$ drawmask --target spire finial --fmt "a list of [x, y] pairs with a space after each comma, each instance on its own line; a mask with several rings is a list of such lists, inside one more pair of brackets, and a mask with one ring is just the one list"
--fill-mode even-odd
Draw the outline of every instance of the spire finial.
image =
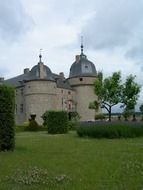
[[42, 62], [42, 53], [41, 55], [42, 49], [40, 49], [39, 60], [39, 62]]
[[83, 42], [83, 36], [81, 36], [81, 54], [83, 54], [83, 47], [84, 49]]

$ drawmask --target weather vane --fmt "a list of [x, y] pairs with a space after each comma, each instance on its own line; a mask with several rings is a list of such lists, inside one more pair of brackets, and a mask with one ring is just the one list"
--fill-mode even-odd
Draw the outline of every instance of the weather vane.
[[43, 49], [40, 49], [40, 56], [41, 54]]
[[42, 55], [41, 54], [43, 49], [40, 49], [40, 53], [39, 58], [41, 60], [39, 60], [41, 63]]
[[81, 36], [81, 44], [83, 44], [83, 36]]

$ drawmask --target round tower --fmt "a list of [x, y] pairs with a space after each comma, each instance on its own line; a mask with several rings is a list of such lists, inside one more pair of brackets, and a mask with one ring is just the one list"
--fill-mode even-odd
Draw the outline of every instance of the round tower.
[[83, 44], [81, 44], [81, 54], [76, 56], [76, 58], [75, 62], [71, 65], [70, 72], [68, 80], [70, 84], [73, 88], [75, 91], [75, 97], [74, 97], [76, 105], [76, 110], [79, 114], [81, 118], [80, 120], [83, 121], [93, 121], [95, 116], [95, 111], [91, 109], [89, 109], [89, 103], [95, 101], [97, 98], [94, 93], [93, 84], [96, 78], [97, 74], [95, 66], [92, 62], [88, 60], [86, 55], [83, 52]]
[[56, 109], [56, 83], [53, 77], [51, 70], [46, 65], [45, 66], [41, 60], [42, 56], [40, 55], [39, 57], [40, 59], [37, 65], [34, 66], [29, 73], [28, 79], [25, 82], [25, 110], [27, 120], [31, 114], [35, 114], [37, 115], [36, 120], [40, 123], [42, 123], [43, 122], [41, 117], [45, 111], [52, 109]]

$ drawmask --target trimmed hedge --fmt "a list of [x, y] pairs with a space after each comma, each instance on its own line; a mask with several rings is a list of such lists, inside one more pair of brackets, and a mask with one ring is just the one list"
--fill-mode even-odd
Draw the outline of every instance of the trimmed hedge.
[[15, 137], [14, 139], [15, 134], [14, 130], [15, 122], [15, 92], [14, 88], [8, 86], [2, 85], [0, 85], [0, 151], [13, 150], [14, 150], [15, 144]]
[[58, 134], [67, 133], [68, 131], [68, 115], [66, 111], [50, 111], [46, 112], [47, 114], [46, 113], [47, 117], [45, 119], [45, 125], [48, 126], [48, 133], [53, 134]]
[[140, 122], [140, 123], [127, 122], [126, 124], [125, 122], [117, 123], [102, 122], [93, 125], [89, 124], [86, 125], [85, 123], [77, 127], [77, 133], [80, 137], [84, 137], [101, 138], [111, 138], [109, 139], [118, 138], [130, 138], [143, 136], [143, 123]]

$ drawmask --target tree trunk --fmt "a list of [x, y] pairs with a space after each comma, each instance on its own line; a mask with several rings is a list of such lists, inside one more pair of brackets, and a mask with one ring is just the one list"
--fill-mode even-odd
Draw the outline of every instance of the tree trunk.
[[111, 107], [109, 107], [109, 113], [108, 111], [109, 117], [109, 122], [111, 122]]

